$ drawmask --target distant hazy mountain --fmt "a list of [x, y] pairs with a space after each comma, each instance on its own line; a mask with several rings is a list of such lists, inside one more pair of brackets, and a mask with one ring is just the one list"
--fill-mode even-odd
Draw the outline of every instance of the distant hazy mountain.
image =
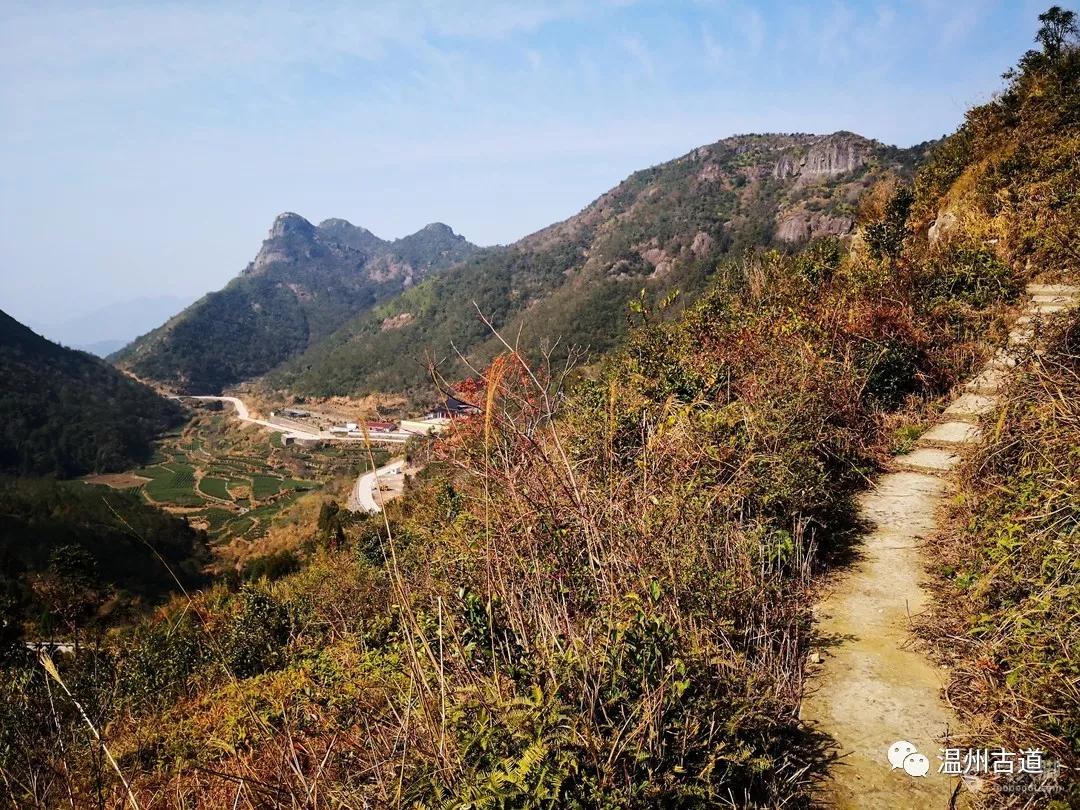
[[34, 322], [29, 325], [49, 339], [67, 346], [90, 352], [103, 357], [123, 347], [136, 338], [157, 326], [192, 302], [193, 297], [169, 296], [143, 297], [115, 302], [58, 322]]
[[121, 470], [149, 457], [151, 440], [162, 431], [183, 421], [181, 407], [97, 358], [50, 342], [0, 311], [0, 457], [0, 473], [67, 477], [86, 473]]
[[387, 241], [341, 219], [330, 219], [316, 226], [295, 213], [284, 213], [275, 220], [268, 236], [252, 263], [222, 290], [208, 294], [158, 328], [116, 353], [111, 360], [141, 376], [186, 392], [217, 393], [225, 386], [261, 375], [318, 342], [359, 313], [473, 254], [478, 248], [439, 222], [401, 239]]
[[644, 289], [651, 300], [678, 288], [684, 301], [699, 291], [722, 257], [761, 247], [793, 248], [819, 235], [844, 237], [854, 229], [856, 204], [864, 191], [889, 174], [908, 177], [927, 148], [898, 149], [845, 131], [826, 135], [787, 134], [735, 136], [697, 149], [673, 161], [636, 172], [576, 215], [506, 247], [486, 251], [353, 319], [268, 376], [268, 384], [298, 393], [328, 395], [429, 388], [424, 355], [450, 359], [449, 375], [466, 371], [454, 358], [455, 350], [473, 353], [481, 360], [499, 347], [478, 315], [477, 307], [511, 338], [521, 335], [523, 348], [535, 349], [544, 339], [605, 350], [617, 344], [626, 328], [627, 303]]

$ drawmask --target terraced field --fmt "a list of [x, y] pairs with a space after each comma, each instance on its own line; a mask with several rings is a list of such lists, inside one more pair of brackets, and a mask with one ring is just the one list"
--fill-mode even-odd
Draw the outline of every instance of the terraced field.
[[[161, 441], [152, 463], [132, 472], [148, 480], [140, 486], [147, 501], [183, 515], [195, 525], [204, 527], [213, 540], [256, 539], [266, 532], [278, 514], [306, 492], [321, 489], [329, 480], [350, 478], [370, 465], [366, 450], [358, 447], [303, 448], [282, 446], [279, 435], [238, 428], [216, 413], [198, 415], [180, 435], [171, 436]], [[383, 463], [386, 453], [377, 450], [374, 455], [377, 464]]]
[[172, 461], [138, 469], [135, 474], [152, 479], [143, 486], [145, 494], [156, 504], [166, 504], [179, 507], [191, 507], [203, 505], [205, 501], [194, 489], [194, 466], [183, 462]]
[[229, 480], [222, 478], [217, 478], [209, 476], [204, 476], [199, 482], [199, 490], [205, 495], [221, 500], [231, 501], [232, 499], [228, 489]]

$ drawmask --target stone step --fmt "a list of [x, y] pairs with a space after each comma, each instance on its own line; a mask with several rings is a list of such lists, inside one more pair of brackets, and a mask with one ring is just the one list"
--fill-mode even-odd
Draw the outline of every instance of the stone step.
[[1008, 339], [1008, 345], [1015, 346], [1021, 346], [1031, 342], [1034, 336], [1034, 329], [1022, 327], [1009, 332]]
[[974, 378], [964, 385], [964, 389], [970, 392], [987, 394], [996, 392], [1000, 388], [1007, 376], [1007, 370], [999, 366], [987, 366], [978, 374]]
[[859, 516], [876, 530], [888, 530], [898, 537], [913, 539], [925, 538], [935, 529], [939, 500], [946, 488], [946, 483], [941, 477], [922, 472], [906, 470], [886, 473], [878, 478], [871, 489], [861, 494], [857, 499]]
[[1026, 288], [1027, 293], [1032, 296], [1047, 295], [1055, 295], [1080, 296], [1080, 287], [1071, 285], [1061, 284], [1028, 284]]
[[1068, 310], [1074, 305], [1071, 303], [1037, 303], [1030, 309], [1034, 312], [1040, 314], [1052, 314]]
[[965, 393], [952, 402], [943, 412], [946, 417], [951, 417], [960, 421], [977, 421], [979, 417], [993, 410], [997, 404], [998, 398], [991, 395], [971, 393]]
[[933, 447], [919, 447], [909, 453], [893, 458], [890, 466], [899, 470], [907, 470], [932, 474], [942, 474], [947, 472], [960, 462], [960, 457], [956, 454], [945, 449]]
[[1006, 370], [1012, 369], [1017, 365], [1018, 361], [1015, 355], [1011, 352], [1005, 349], [1000, 349], [995, 354], [985, 365], [984, 369], [996, 368]]
[[917, 444], [931, 446], [941, 446], [948, 447], [975, 443], [982, 437], [982, 431], [978, 426], [968, 422], [958, 421], [947, 421], [935, 425], [927, 431], [918, 439]]
[[1070, 305], [1076, 301], [1075, 296], [1062, 294], [1040, 294], [1031, 296], [1031, 300], [1035, 305], [1048, 304], [1059, 304]]
[[982, 438], [978, 420], [998, 404], [997, 391], [1019, 359], [1041, 351], [1030, 336], [1042, 316], [1071, 304], [1080, 287], [1032, 284], [1028, 293], [1041, 297], [1027, 304], [1029, 312], [1013, 326], [1012, 347], [1000, 350], [963, 389], [963, 393], [945, 409], [943, 421], [931, 427], [917, 440], [915, 450], [892, 460], [893, 470], [878, 477], [869, 490], [856, 497], [859, 517], [866, 526], [854, 563], [831, 582], [830, 594], [815, 608], [817, 653], [800, 715], [812, 727], [828, 735], [839, 759], [820, 792], [820, 805], [837, 808], [915, 808], [968, 807], [956, 780], [914, 779], [883, 764], [884, 753], [893, 740], [906, 739], [922, 751], [934, 751], [958, 721], [939, 697], [949, 675], [911, 648], [911, 616], [925, 610], [930, 597], [920, 584], [928, 577], [920, 546], [934, 535], [941, 506], [952, 485], [948, 473], [960, 460], [960, 448]]

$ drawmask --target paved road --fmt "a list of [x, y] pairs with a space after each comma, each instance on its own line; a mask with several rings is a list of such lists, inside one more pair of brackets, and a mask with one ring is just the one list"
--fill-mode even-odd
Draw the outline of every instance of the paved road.
[[237, 419], [242, 422], [256, 424], [279, 432], [291, 434], [303, 439], [320, 439], [329, 438], [329, 434], [323, 434], [305, 431], [289, 426], [285, 426], [264, 420], [252, 418], [247, 407], [243, 401], [236, 397], [199, 395], [186, 398], [205, 401], [218, 401], [231, 403], [235, 407]]
[[350, 511], [360, 511], [373, 514], [381, 511], [381, 507], [374, 501], [374, 491], [381, 477], [400, 474], [403, 470], [405, 463], [404, 458], [397, 458], [380, 468], [366, 472], [359, 476], [354, 485], [346, 505]]
[[[285, 433], [303, 439], [344, 441], [349, 442], [364, 442], [364, 437], [347, 436], [327, 431], [310, 431], [291, 425], [284, 425], [264, 420], [252, 418], [246, 404], [237, 397], [223, 396], [197, 395], [199, 396], [178, 396], [174, 399], [187, 399], [228, 402], [234, 406], [238, 420], [245, 423], [256, 424], [278, 432]], [[374, 443], [390, 443], [403, 444], [415, 434], [404, 431], [396, 431], [384, 433], [370, 432], [370, 440]]]

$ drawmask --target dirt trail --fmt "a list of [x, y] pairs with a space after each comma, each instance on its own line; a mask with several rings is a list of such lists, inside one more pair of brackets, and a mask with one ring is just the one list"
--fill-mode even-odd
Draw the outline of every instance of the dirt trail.
[[[960, 461], [959, 450], [980, 438], [979, 418], [996, 407], [997, 391], [1015, 362], [1016, 352], [1033, 340], [1037, 318], [1080, 304], [1080, 288], [1057, 285], [1030, 285], [1028, 307], [1010, 335], [1009, 346], [990, 361], [945, 410], [941, 421], [922, 435], [912, 452], [894, 459], [893, 470], [877, 478], [874, 487], [859, 499], [859, 518], [868, 526], [855, 563], [835, 573], [828, 596], [817, 606], [817, 664], [811, 663], [808, 693], [803, 702], [802, 717], [811, 727], [833, 739], [838, 757], [818, 798], [824, 807], [935, 810], [948, 807], [959, 780], [938, 774], [938, 754], [948, 732], [959, 726], [940, 696], [946, 673], [913, 648], [910, 618], [926, 609], [928, 595], [921, 584], [927, 579], [920, 544], [935, 530], [937, 513], [951, 485], [947, 474]], [[894, 741], [908, 741], [930, 760], [930, 772], [924, 777], [909, 776], [904, 769], [891, 769], [886, 753]]]

